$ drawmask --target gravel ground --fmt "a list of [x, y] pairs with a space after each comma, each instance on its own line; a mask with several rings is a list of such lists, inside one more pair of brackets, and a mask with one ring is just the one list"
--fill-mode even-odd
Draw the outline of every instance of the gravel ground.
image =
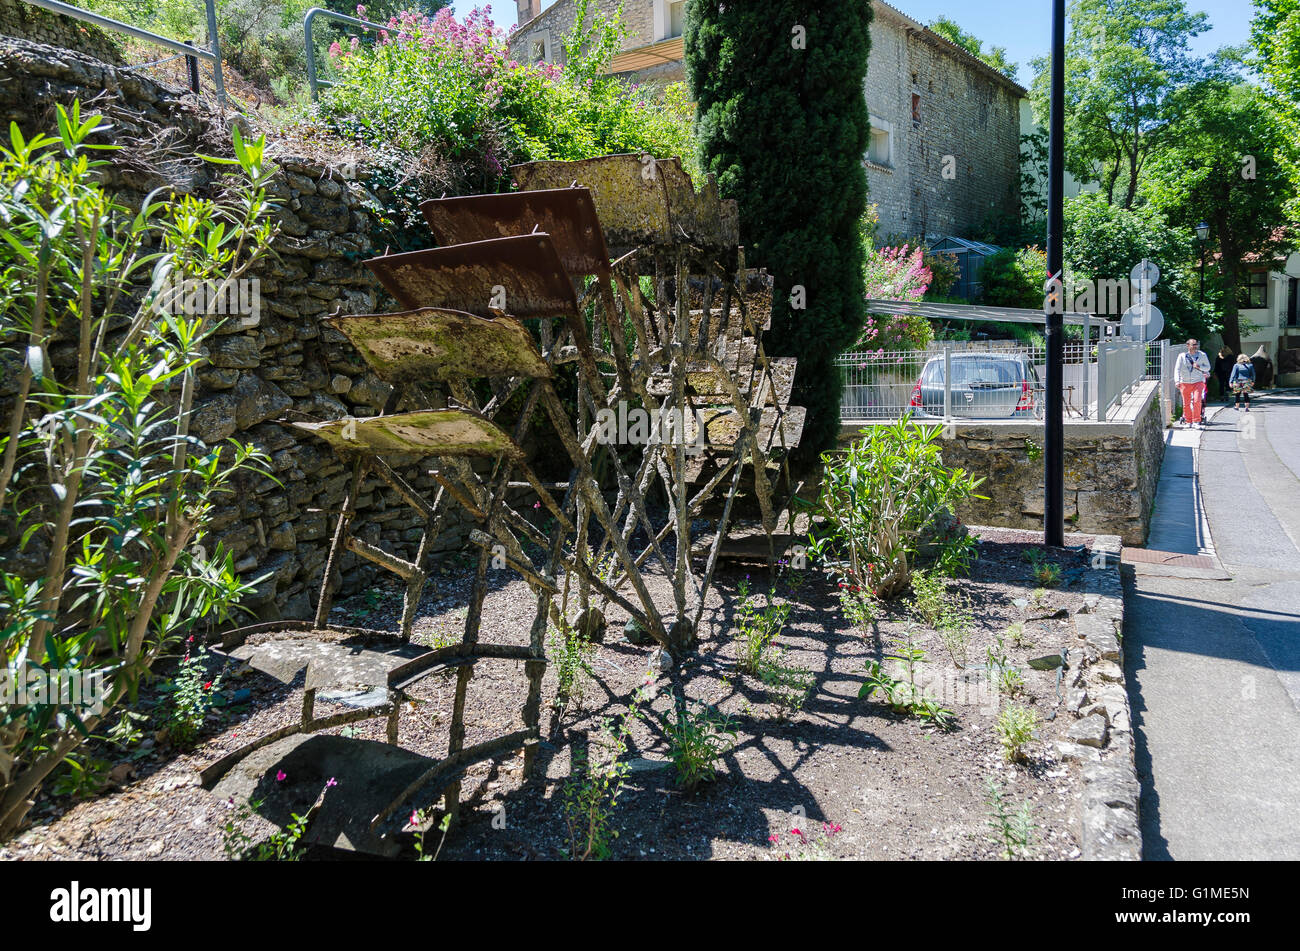
[[[999, 782], [1011, 807], [1029, 803], [1034, 825], [1033, 857], [1078, 858], [1078, 766], [1058, 761], [1052, 747], [1071, 722], [1057, 698], [1054, 672], [1029, 669], [1026, 661], [1076, 645], [1072, 616], [1081, 605], [1086, 556], [1078, 550], [1052, 553], [1064, 573], [1058, 586], [1039, 590], [1023, 553], [1041, 543], [1041, 534], [980, 529], [979, 556], [969, 577], [948, 583], [949, 598], [968, 597], [974, 621], [966, 666], [984, 663], [987, 648], [1015, 621], [1026, 624], [1022, 644], [1005, 637], [1005, 651], [1026, 682], [1018, 701], [1035, 709], [1042, 721], [1025, 764], [1004, 763], [987, 695], [944, 694], [955, 715], [953, 729], [943, 732], [858, 695], [868, 660], [883, 658], [909, 630], [934, 673], [960, 676], [937, 633], [913, 616], [909, 596], [881, 608], [877, 620], [860, 629], [844, 618], [834, 585], [813, 571], [793, 573], [775, 584], [775, 600], [791, 604], [789, 622], [777, 641], [784, 667], [806, 671], [808, 695], [793, 712], [758, 678], [738, 670], [735, 618], [742, 583], [758, 592], [769, 587], [764, 567], [721, 566], [706, 606], [699, 648], [679, 671], [687, 699], [714, 707], [737, 734], [714, 781], [689, 794], [678, 787], [668, 756], [667, 728], [673, 709], [667, 676], [652, 677], [656, 694], [630, 728], [627, 785], [611, 815], [615, 859], [896, 858], [997, 859], [1001, 852], [989, 834], [986, 780]], [[0, 850], [5, 859], [222, 859], [223, 828], [234, 814], [229, 805], [198, 786], [196, 771], [249, 740], [299, 717], [303, 678], [287, 686], [251, 669], [230, 666], [222, 689], [247, 691], [240, 702], [212, 712], [195, 748], [179, 752], [156, 735], [124, 749], [101, 742], [94, 750], [112, 777], [92, 799], [45, 795], [33, 812], [33, 826]], [[461, 819], [442, 843], [442, 859], [547, 859], [564, 857], [569, 846], [563, 791], [574, 749], [604, 749], [602, 723], [620, 722], [631, 697], [647, 679], [651, 648], [629, 644], [621, 636], [626, 615], [611, 607], [605, 643], [596, 646], [580, 697], [558, 710], [554, 665], [546, 672], [542, 743], [534, 782], [522, 783], [520, 758], [474, 767], [463, 782]], [[517, 729], [527, 684], [520, 661], [480, 661], [469, 687], [467, 745]], [[400, 745], [435, 758], [445, 754], [455, 673], [430, 677], [414, 688], [401, 725]], [[415, 630], [418, 642], [437, 646], [459, 638], [472, 572], [467, 558], [447, 562], [436, 591], [426, 595]], [[483, 641], [525, 644], [535, 602], [524, 582], [501, 570], [484, 607]], [[379, 630], [395, 628], [401, 605], [397, 587], [377, 587], [337, 607], [332, 620]], [[328, 732], [382, 741], [383, 719]], [[156, 730], [166, 699], [156, 692], [142, 698]], [[652, 591], [664, 604], [670, 600], [667, 579], [651, 576]], [[243, 825], [256, 839], [274, 828], [255, 817]]]

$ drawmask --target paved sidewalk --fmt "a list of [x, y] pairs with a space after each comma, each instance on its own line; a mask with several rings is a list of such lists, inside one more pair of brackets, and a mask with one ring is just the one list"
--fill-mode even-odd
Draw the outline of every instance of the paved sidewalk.
[[1279, 392], [1257, 399], [1250, 414], [1218, 406], [1205, 431], [1170, 430], [1148, 549], [1211, 556], [1214, 570], [1136, 564], [1125, 569], [1126, 657], [1133, 708], [1137, 764], [1142, 784], [1141, 814], [1145, 859], [1227, 859], [1300, 858], [1300, 628], [1300, 394]]

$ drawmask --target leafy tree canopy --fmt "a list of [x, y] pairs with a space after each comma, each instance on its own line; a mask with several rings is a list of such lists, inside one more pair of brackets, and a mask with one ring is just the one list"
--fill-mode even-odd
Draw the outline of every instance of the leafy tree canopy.
[[959, 46], [1013, 80], [1017, 78], [1018, 66], [1007, 59], [1007, 52], [1004, 47], [992, 46], [985, 48], [979, 38], [965, 31], [954, 21], [946, 17], [940, 17], [927, 24], [929, 29]]

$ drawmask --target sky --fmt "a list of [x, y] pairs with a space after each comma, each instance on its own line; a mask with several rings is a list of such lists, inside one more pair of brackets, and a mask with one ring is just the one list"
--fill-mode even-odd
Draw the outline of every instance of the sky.
[[[1026, 85], [1032, 78], [1031, 59], [1046, 53], [1050, 42], [1052, 4], [1047, 0], [939, 0], [891, 0], [891, 5], [918, 21], [927, 23], [941, 16], [954, 20], [967, 32], [979, 37], [986, 46], [1004, 46], [1007, 50], [1009, 59], [1020, 66], [1019, 79]], [[1250, 0], [1188, 0], [1188, 8], [1209, 14], [1212, 29], [1192, 41], [1193, 52], [1203, 55], [1223, 46], [1244, 44], [1249, 38], [1249, 23], [1253, 9]], [[493, 19], [506, 30], [516, 22], [516, 5], [514, 0], [497, 0], [491, 4]], [[454, 0], [452, 5], [459, 17], [478, 4], [472, 0]], [[543, 8], [549, 7], [556, 0], [544, 0]]]

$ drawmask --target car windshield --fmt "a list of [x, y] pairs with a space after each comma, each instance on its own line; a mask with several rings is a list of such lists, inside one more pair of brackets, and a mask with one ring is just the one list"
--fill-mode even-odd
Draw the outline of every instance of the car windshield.
[[[980, 358], [976, 359], [952, 359], [953, 384], [958, 385], [985, 385], [1012, 384], [1024, 380], [1024, 370], [1018, 362], [1011, 360], [991, 358]], [[933, 361], [925, 374], [927, 382], [942, 383], [944, 378], [943, 360]]]

